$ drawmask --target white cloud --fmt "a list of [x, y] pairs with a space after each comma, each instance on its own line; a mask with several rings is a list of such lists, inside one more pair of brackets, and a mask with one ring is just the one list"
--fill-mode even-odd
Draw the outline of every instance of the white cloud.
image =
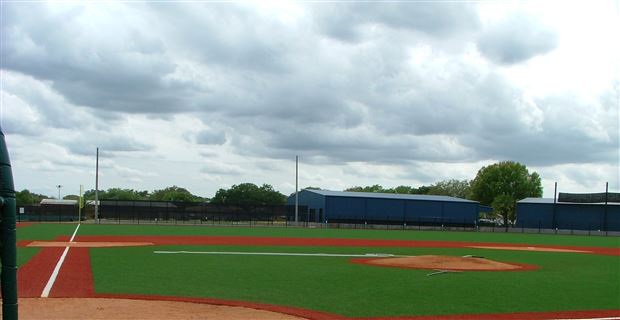
[[293, 192], [295, 154], [302, 157], [301, 185], [339, 190], [355, 185], [381, 184], [386, 186], [430, 184], [443, 179], [472, 179], [480, 167], [500, 160], [517, 160], [541, 172], [547, 196], [549, 181], [558, 180], [576, 190], [594, 189], [600, 179], [618, 186], [619, 140], [619, 77], [618, 12], [608, 8], [614, 4], [602, 1], [595, 4], [569, 3], [560, 15], [550, 2], [488, 3], [270, 3], [158, 3], [72, 4], [6, 3], [2, 24], [2, 121], [13, 159], [17, 187], [53, 193], [55, 184], [94, 186], [94, 152], [99, 146], [102, 153], [102, 188], [121, 187], [153, 190], [176, 184], [209, 198], [219, 188], [245, 182], [270, 183], [286, 194]]

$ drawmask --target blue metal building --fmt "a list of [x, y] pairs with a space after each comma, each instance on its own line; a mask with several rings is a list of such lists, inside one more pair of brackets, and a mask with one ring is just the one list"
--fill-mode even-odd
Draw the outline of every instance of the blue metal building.
[[[446, 196], [397, 194], [354, 192], [346, 192], [305, 189], [299, 192], [299, 205], [308, 206], [308, 212], [305, 216], [309, 221], [324, 222], [401, 224], [466, 225], [476, 225], [480, 211], [488, 211], [488, 207], [481, 206], [479, 202]], [[295, 204], [295, 194], [288, 198], [288, 204]], [[300, 219], [304, 220], [304, 212]]]
[[587, 204], [581, 203], [555, 202], [553, 198], [527, 198], [517, 202], [517, 218], [516, 227], [550, 229], [585, 230], [620, 231], [620, 204], [616, 203], [591, 203]]

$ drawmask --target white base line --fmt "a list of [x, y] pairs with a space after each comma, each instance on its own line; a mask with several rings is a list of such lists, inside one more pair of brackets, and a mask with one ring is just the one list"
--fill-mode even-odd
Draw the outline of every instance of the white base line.
[[[70, 247], [68, 246], [67, 246], [64, 251], [56, 265], [47, 283], [42, 292], [41, 296], [42, 298], [46, 298], [48, 297], [51, 290], [60, 270], [63, 263], [65, 259]], [[69, 242], [73, 242], [74, 239], [80, 226], [80, 224], [78, 224]]]
[[331, 257], [395, 257], [395, 255], [389, 254], [337, 254], [315, 253], [281, 253], [259, 252], [232, 252], [210, 251], [153, 251], [153, 253], [158, 254], [197, 254], [220, 255], [253, 255], [276, 256], [308, 256]]

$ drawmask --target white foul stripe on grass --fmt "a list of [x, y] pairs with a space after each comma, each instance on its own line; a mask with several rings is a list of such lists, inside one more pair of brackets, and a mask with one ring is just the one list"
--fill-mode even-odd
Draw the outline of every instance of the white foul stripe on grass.
[[[47, 283], [42, 292], [41, 297], [43, 298], [47, 298], [54, 284], [59, 272], [68, 252], [70, 247], [68, 246], [67, 246], [64, 251], [56, 265]], [[71, 237], [69, 241], [69, 242], [73, 242], [74, 239], [79, 229], [80, 225], [81, 224], [78, 224]]]
[[391, 254], [374, 253], [360, 254], [339, 254], [317, 253], [293, 253], [271, 252], [235, 252], [213, 251], [153, 251], [153, 253], [158, 254], [193, 254], [216, 255], [246, 255], [269, 256], [299, 256], [322, 257], [395, 257], [395, 255]]

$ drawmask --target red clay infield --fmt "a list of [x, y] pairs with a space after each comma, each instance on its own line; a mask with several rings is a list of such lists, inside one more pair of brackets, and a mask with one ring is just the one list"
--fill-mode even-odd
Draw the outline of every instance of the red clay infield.
[[[620, 256], [620, 248], [561, 246], [556, 246], [520, 244], [444, 241], [414, 240], [354, 239], [326, 238], [301, 238], [269, 237], [243, 237], [221, 236], [77, 236], [73, 241], [78, 242], [149, 242], [155, 245], [232, 245], [255, 246], [339, 246], [362, 247], [416, 247], [439, 248], [469, 248], [484, 247], [490, 249], [541, 251], [573, 252], [578, 253], [602, 255]], [[20, 241], [17, 246], [26, 246], [34, 241]], [[69, 241], [69, 236], [57, 238], [55, 241]]]
[[[49, 297], [104, 298], [189, 302], [272, 311], [277, 313], [295, 316], [302, 319], [341, 320], [364, 319], [371, 320], [418, 320], [441, 319], [451, 320], [496, 319], [563, 319], [613, 317], [620, 317], [620, 310], [568, 311], [499, 314], [480, 314], [431, 316], [354, 318], [298, 308], [256, 303], [207, 298], [176, 297], [144, 295], [97, 294], [94, 289], [93, 276], [87, 247], [74, 247], [70, 249]], [[257, 246], [353, 246], [376, 247], [416, 247], [457, 248], [479, 246], [490, 246], [512, 250], [515, 246], [520, 250], [542, 248], [546, 250], [573, 250], [588, 254], [594, 254], [620, 256], [620, 248], [545, 246], [485, 243], [426, 241], [400, 240], [332, 239], [302, 238], [233, 237], [189, 236], [77, 236], [75, 242], [149, 242], [155, 245], [234, 245]], [[18, 290], [20, 297], [39, 297], [57, 262], [65, 248], [49, 247], [44, 249], [18, 270]], [[68, 237], [60, 237], [54, 241], [68, 241]], [[25, 246], [33, 241], [22, 241], [18, 245]]]

